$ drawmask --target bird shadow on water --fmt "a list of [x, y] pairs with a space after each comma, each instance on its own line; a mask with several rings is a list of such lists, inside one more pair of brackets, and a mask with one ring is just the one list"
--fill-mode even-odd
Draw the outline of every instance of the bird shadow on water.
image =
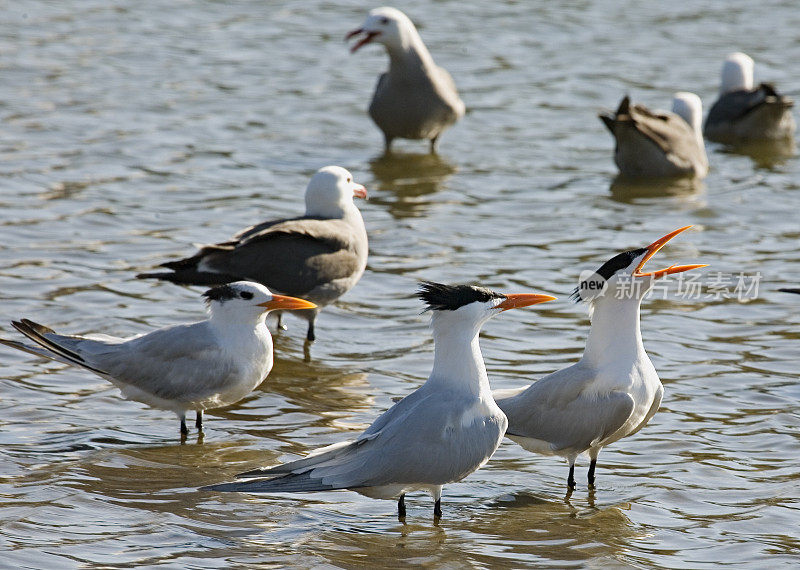
[[612, 199], [618, 202], [627, 203], [634, 203], [640, 199], [671, 197], [689, 197], [699, 194], [705, 189], [705, 185], [701, 179], [687, 177], [681, 178], [649, 179], [618, 176], [612, 181], [609, 189]]
[[457, 171], [457, 167], [440, 155], [433, 153], [405, 153], [391, 152], [376, 157], [370, 160], [370, 168], [377, 183], [379, 193], [370, 195], [370, 201], [386, 207], [388, 212], [397, 219], [423, 216], [430, 203], [426, 197], [437, 192], [445, 181]]

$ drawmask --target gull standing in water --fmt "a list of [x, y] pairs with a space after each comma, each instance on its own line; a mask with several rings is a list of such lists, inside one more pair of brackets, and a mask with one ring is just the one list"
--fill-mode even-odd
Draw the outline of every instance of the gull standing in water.
[[434, 517], [441, 516], [441, 494], [443, 485], [462, 479], [486, 463], [498, 446], [506, 429], [506, 418], [494, 402], [479, 345], [479, 332], [485, 322], [503, 311], [549, 301], [555, 297], [532, 294], [504, 295], [484, 288], [464, 285], [453, 286], [427, 282], [421, 284], [419, 295], [431, 312], [434, 343], [434, 365], [428, 380], [419, 388], [386, 411], [354, 440], [338, 443], [318, 450], [305, 458], [273, 467], [254, 470], [238, 475], [252, 480], [212, 485], [203, 489], [263, 493], [305, 492], [349, 489], [373, 498], [398, 499], [398, 516], [405, 517], [405, 493], [417, 490], [429, 491], [435, 501]]
[[459, 96], [454, 82], [448, 72], [436, 64], [411, 21], [405, 14], [395, 8], [381, 7], [370, 11], [362, 27], [351, 31], [345, 39], [363, 35], [351, 49], [351, 53], [373, 41], [383, 44], [389, 56], [389, 70], [380, 76], [369, 109], [369, 115], [383, 132], [385, 139], [385, 149], [388, 154], [394, 138], [430, 140], [430, 150], [435, 153], [435, 146], [440, 134], [464, 115], [465, 107]]
[[643, 265], [671, 239], [692, 226], [686, 226], [670, 233], [643, 248], [624, 252], [614, 256], [589, 277], [582, 279], [573, 296], [588, 302], [592, 311], [592, 321], [583, 357], [576, 364], [551, 374], [528, 386], [493, 392], [496, 402], [508, 418], [507, 436], [530, 452], [566, 457], [570, 465], [567, 483], [570, 490], [575, 487], [574, 466], [578, 455], [587, 451], [590, 459], [588, 478], [589, 485], [594, 487], [596, 460], [602, 448], [643, 428], [658, 410], [663, 394], [663, 386], [643, 346], [640, 329], [640, 303], [657, 278], [706, 266], [704, 265], [675, 265], [657, 271], [642, 272]]
[[300, 299], [272, 294], [265, 286], [250, 282], [237, 282], [213, 288], [204, 293], [210, 314], [208, 319], [197, 323], [164, 327], [149, 333], [128, 338], [120, 338], [104, 335], [79, 336], [58, 334], [50, 328], [26, 319], [12, 322], [13, 326], [37, 345], [0, 338], [0, 343], [29, 353], [86, 369], [106, 379], [119, 388], [125, 398], [144, 403], [155, 408], [175, 412], [180, 419], [181, 436], [187, 435], [186, 411], [196, 410], [196, 428], [201, 431], [203, 410], [225, 406], [237, 402], [257, 387], [268, 376], [273, 364], [273, 348], [271, 336], [265, 324], [265, 314], [273, 310], [313, 309], [313, 303]]
[[740, 52], [729, 54], [723, 65], [719, 97], [711, 108], [705, 123], [704, 133], [709, 140], [728, 144], [755, 141], [771, 141], [789, 139], [793, 137], [796, 126], [792, 113], [793, 99], [778, 93], [773, 85], [768, 83], [760, 83], [757, 87], [753, 88], [754, 61], [747, 55]]
[[[367, 198], [366, 188], [354, 182], [351, 172], [337, 166], [326, 166], [313, 175], [305, 192], [306, 213], [302, 217], [269, 221], [245, 229], [226, 242], [204, 246], [192, 257], [160, 264], [171, 271], [139, 274], [138, 278], [155, 278], [180, 284], [215, 285], [244, 279], [261, 283], [279, 293], [309, 300], [317, 306], [312, 309], [305, 309], [295, 314], [308, 320], [307, 341], [315, 340], [315, 320], [322, 307], [333, 302], [355, 285], [365, 270], [368, 252], [367, 234], [361, 214], [353, 202], [354, 197]], [[278, 324], [282, 329], [281, 316], [278, 312]]]
[[708, 162], [701, 129], [702, 121], [702, 103], [696, 94], [685, 92], [679, 92], [674, 95], [672, 112], [654, 112], [640, 104], [631, 105], [629, 97], [623, 98], [616, 112], [600, 114], [600, 118], [615, 138], [616, 144], [614, 159], [621, 175], [628, 177], [678, 177], [687, 176], [704, 179], [708, 172]]

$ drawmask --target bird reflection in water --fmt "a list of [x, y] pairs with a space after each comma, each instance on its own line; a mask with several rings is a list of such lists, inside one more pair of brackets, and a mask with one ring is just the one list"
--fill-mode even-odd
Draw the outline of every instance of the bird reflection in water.
[[613, 200], [624, 203], [633, 203], [638, 199], [670, 197], [685, 197], [696, 196], [704, 191], [705, 185], [703, 181], [694, 177], [684, 177], [656, 179], [632, 178], [618, 175], [612, 182], [609, 189]]
[[370, 168], [377, 183], [377, 192], [370, 198], [370, 202], [385, 206], [392, 217], [398, 219], [418, 217], [424, 214], [431, 202], [426, 197], [439, 191], [448, 178], [457, 172], [457, 167], [438, 154], [406, 153], [394, 152], [378, 156], [370, 161]]

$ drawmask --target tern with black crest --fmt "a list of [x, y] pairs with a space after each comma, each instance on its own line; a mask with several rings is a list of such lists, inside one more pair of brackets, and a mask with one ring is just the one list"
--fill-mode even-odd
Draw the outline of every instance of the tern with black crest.
[[621, 253], [613, 257], [592, 274], [583, 278], [575, 292], [575, 299], [588, 302], [592, 311], [591, 326], [583, 357], [575, 364], [544, 377], [531, 385], [513, 389], [496, 390], [493, 397], [508, 418], [509, 424], [506, 435], [528, 451], [565, 457], [569, 463], [568, 488], [575, 488], [574, 469], [576, 458], [586, 452], [590, 459], [588, 484], [594, 486], [597, 457], [602, 448], [622, 438], [635, 434], [647, 424], [659, 408], [663, 393], [663, 386], [642, 342], [640, 327], [640, 304], [657, 278], [698, 268], [706, 265], [673, 265], [665, 269], [648, 272], [643, 271], [644, 264], [670, 240], [692, 226], [686, 226], [669, 233], [646, 247]]
[[[295, 313], [308, 321], [307, 341], [315, 341], [315, 320], [322, 307], [333, 302], [353, 287], [361, 277], [366, 267], [368, 252], [367, 234], [361, 214], [353, 202], [354, 197], [367, 198], [366, 188], [355, 182], [351, 173], [339, 166], [326, 166], [312, 176], [305, 193], [306, 213], [301, 217], [269, 221], [242, 230], [228, 241], [203, 247], [192, 257], [160, 264], [170, 271], [139, 274], [138, 279], [154, 278], [180, 284], [213, 285], [242, 280], [256, 281], [279, 293], [305, 299], [317, 306], [312, 309], [304, 309]], [[278, 313], [280, 328], [282, 316]]]
[[89, 370], [106, 379], [119, 388], [124, 398], [144, 403], [155, 408], [175, 412], [180, 419], [182, 437], [188, 432], [185, 419], [187, 411], [196, 410], [196, 427], [201, 430], [203, 410], [229, 405], [245, 397], [267, 377], [273, 365], [273, 347], [270, 333], [265, 324], [265, 314], [273, 310], [314, 309], [313, 303], [300, 299], [272, 294], [265, 286], [250, 282], [236, 282], [211, 289], [204, 294], [210, 314], [209, 319], [195, 323], [164, 327], [146, 334], [123, 338], [100, 335], [80, 336], [59, 334], [47, 327], [26, 319], [12, 322], [13, 326], [37, 345], [0, 338], [0, 343], [32, 354]]
[[433, 370], [424, 384], [385, 412], [354, 440], [334, 444], [316, 451], [305, 458], [277, 466], [249, 471], [238, 476], [249, 480], [208, 486], [206, 490], [258, 493], [288, 493], [350, 489], [372, 498], [398, 499], [398, 516], [405, 517], [405, 493], [417, 490], [429, 491], [435, 501], [434, 517], [441, 516], [441, 494], [443, 485], [461, 480], [484, 464], [498, 447], [506, 428], [506, 418], [494, 402], [479, 345], [479, 332], [484, 323], [505, 310], [532, 305], [554, 299], [547, 295], [530, 294], [504, 295], [484, 288], [465, 285], [453, 286], [427, 282], [421, 284], [419, 296], [431, 312], [434, 343]]

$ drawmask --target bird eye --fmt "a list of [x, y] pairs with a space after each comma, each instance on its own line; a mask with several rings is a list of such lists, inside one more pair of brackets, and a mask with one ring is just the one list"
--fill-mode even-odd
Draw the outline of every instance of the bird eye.
[[381, 24], [385, 25], [389, 23], [389, 19], [386, 17], [381, 17], [379, 21], [380, 21]]
[[253, 298], [254, 296], [252, 292], [247, 291], [243, 291], [240, 293], [240, 297], [244, 299], [249, 300]]
[[352, 181], [351, 178], [348, 177], [347, 180], [348, 184], [349, 183]]

